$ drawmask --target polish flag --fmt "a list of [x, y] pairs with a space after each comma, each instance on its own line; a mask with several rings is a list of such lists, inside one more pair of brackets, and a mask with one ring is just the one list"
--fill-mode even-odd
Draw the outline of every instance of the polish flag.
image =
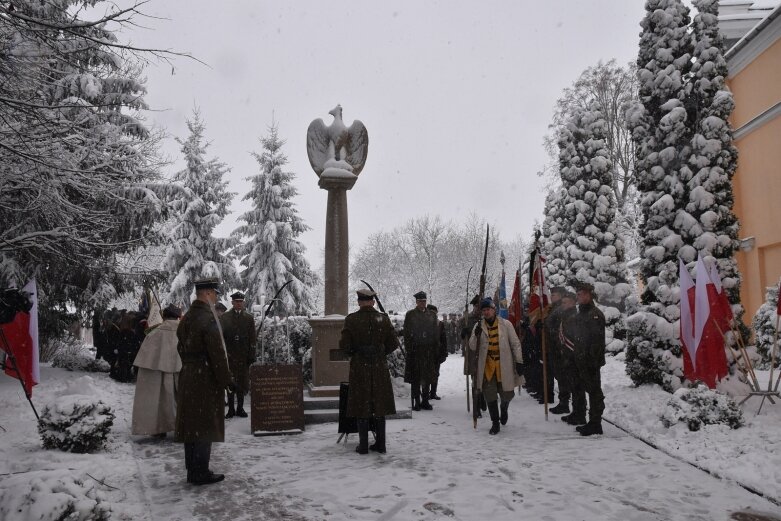
[[680, 307], [680, 338], [683, 346], [684, 374], [688, 380], [693, 381], [696, 379], [696, 352], [697, 346], [694, 339], [694, 323], [693, 319], [694, 311], [695, 285], [689, 272], [682, 260], [679, 257]]
[[719, 312], [716, 316], [717, 325], [721, 331], [725, 333], [730, 330], [730, 325], [734, 317], [730, 303], [725, 292], [724, 292], [720, 274], [715, 263], [712, 263], [709, 268], [709, 274], [710, 280], [713, 284], [718, 294]]
[[728, 371], [728, 364], [724, 348], [725, 344], [724, 337], [718, 323], [723, 323], [725, 319], [723, 307], [720, 303], [720, 297], [715, 285], [711, 280], [709, 272], [702, 258], [698, 257], [696, 269], [694, 340], [696, 348], [696, 376], [711, 388], [715, 388], [717, 381], [725, 376]]
[[0, 349], [7, 351], [9, 356], [5, 360], [4, 372], [8, 375], [21, 380], [28, 398], [32, 396], [32, 387], [38, 383], [40, 379], [38, 335], [38, 318], [37, 307], [38, 299], [36, 283], [34, 279], [21, 290], [30, 295], [32, 306], [29, 312], [19, 311], [11, 322], [0, 325], [5, 342], [0, 342]]

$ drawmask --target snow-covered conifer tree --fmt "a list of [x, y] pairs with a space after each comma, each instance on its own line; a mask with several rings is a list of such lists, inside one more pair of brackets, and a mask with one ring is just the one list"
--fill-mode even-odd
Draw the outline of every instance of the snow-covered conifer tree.
[[638, 53], [638, 77], [640, 85], [640, 103], [631, 110], [628, 115], [637, 149], [637, 183], [643, 218], [641, 229], [641, 275], [644, 285], [641, 310], [628, 319], [627, 372], [636, 384], [656, 382], [669, 390], [679, 388], [682, 376], [682, 366], [676, 322], [679, 318], [678, 255], [688, 262], [696, 261], [696, 251], [692, 245], [695, 219], [684, 210], [689, 201], [687, 184], [692, 178], [688, 167], [692, 131], [688, 113], [684, 103], [686, 96], [686, 77], [690, 68], [692, 45], [689, 30], [689, 9], [679, 0], [647, 0]]
[[204, 143], [204, 125], [197, 110], [194, 110], [193, 117], [186, 122], [191, 135], [185, 140], [178, 140], [187, 166], [174, 175], [174, 181], [183, 186], [185, 194], [174, 201], [173, 207], [176, 214], [171, 228], [170, 239], [163, 262], [163, 269], [169, 273], [170, 292], [169, 297], [172, 301], [187, 305], [194, 287], [194, 281], [202, 277], [216, 277], [230, 287], [239, 283], [236, 270], [227, 253], [236, 243], [233, 239], [213, 237], [213, 231], [228, 213], [228, 207], [235, 194], [227, 190], [227, 182], [222, 178], [229, 169], [216, 159], [207, 160], [205, 156], [208, 143]]
[[559, 286], [564, 286], [568, 285], [567, 274], [567, 248], [569, 232], [569, 222], [566, 217], [564, 204], [567, 197], [567, 191], [562, 186], [550, 189], [546, 197], [544, 212], [545, 216], [541, 229], [543, 236], [542, 246], [546, 260], [545, 269], [548, 284], [552, 287]]
[[[778, 285], [766, 288], [766, 302], [758, 309], [753, 318], [752, 324], [755, 334], [755, 340], [757, 352], [761, 357], [763, 368], [768, 369], [771, 358], [771, 350], [776, 337], [777, 309], [779, 296]], [[781, 363], [781, 352], [776, 351], [776, 367]]]
[[[689, 184], [687, 211], [696, 221], [692, 226], [693, 246], [704, 257], [713, 257], [723, 280], [723, 285], [738, 323], [742, 322], [743, 308], [740, 304], [740, 276], [734, 254], [739, 247], [738, 232], [738, 221], [732, 210], [734, 202], [732, 180], [737, 164], [737, 150], [733, 144], [732, 130], [728, 119], [734, 107], [733, 98], [725, 83], [728, 72], [724, 55], [723, 40], [718, 27], [718, 0], [695, 0], [694, 5], [699, 11], [693, 21], [694, 46], [692, 72], [692, 80], [688, 87], [696, 124], [692, 144], [692, 154], [689, 161], [693, 174]], [[748, 331], [744, 331], [744, 340], [748, 340]]]
[[243, 268], [241, 275], [247, 290], [247, 301], [257, 301], [264, 293], [269, 300], [287, 280], [293, 281], [280, 296], [288, 314], [307, 314], [313, 312], [313, 289], [318, 279], [304, 256], [305, 248], [298, 238], [308, 227], [299, 216], [293, 201], [298, 192], [292, 183], [295, 177], [295, 173], [283, 170], [288, 161], [281, 149], [285, 141], [279, 138], [277, 124], [272, 124], [267, 137], [261, 138], [263, 153], [253, 153], [261, 172], [249, 178], [253, 187], [242, 199], [252, 201], [253, 208], [238, 218], [246, 223], [237, 228], [232, 235], [236, 240], [247, 240], [235, 247], [234, 252]]

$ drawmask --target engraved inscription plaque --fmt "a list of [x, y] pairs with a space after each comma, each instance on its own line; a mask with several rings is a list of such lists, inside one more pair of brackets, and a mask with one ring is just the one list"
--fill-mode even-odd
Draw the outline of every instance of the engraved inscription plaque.
[[302, 432], [304, 428], [303, 377], [301, 364], [286, 364], [284, 365], [254, 365], [250, 368], [251, 390], [251, 429], [253, 434], [258, 435], [289, 434]]

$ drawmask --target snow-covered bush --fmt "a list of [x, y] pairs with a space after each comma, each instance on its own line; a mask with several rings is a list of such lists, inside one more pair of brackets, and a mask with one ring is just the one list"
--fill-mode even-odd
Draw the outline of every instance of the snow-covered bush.
[[7, 521], [105, 521], [110, 519], [111, 510], [94, 480], [85, 475], [75, 476], [66, 469], [54, 471], [41, 471], [12, 476], [4, 480], [3, 487], [0, 491], [0, 519]]
[[94, 354], [83, 342], [71, 336], [61, 339], [54, 339], [50, 342], [58, 344], [51, 359], [51, 363], [53, 367], [62, 368], [71, 371], [96, 372], [109, 372], [110, 366], [104, 359], [96, 359]]
[[115, 415], [109, 406], [92, 396], [80, 394], [68, 394], [59, 397], [55, 403], [45, 407], [41, 413], [38, 428], [43, 443], [43, 447], [47, 449], [57, 449], [77, 453], [89, 453], [98, 450], [104, 446], [112, 426]]
[[[304, 381], [309, 382], [312, 378], [311, 350], [312, 346], [312, 329], [306, 316], [292, 316], [285, 318], [267, 318], [263, 323], [263, 330], [258, 332], [257, 357], [263, 364], [290, 363], [296, 362], [302, 364]], [[260, 328], [260, 320], [256, 320], [257, 327]]]
[[[388, 356], [387, 360], [390, 373], [392, 377], [403, 377], [405, 372], [406, 361], [401, 349], [397, 349], [392, 354]], [[398, 315], [394, 314], [389, 316], [397, 335], [401, 334], [403, 330], [404, 320], [404, 315]], [[398, 336], [399, 343], [404, 349], [403, 342], [404, 344], [403, 336]]]
[[[752, 324], [755, 334], [756, 351], [761, 355], [760, 369], [769, 369], [769, 365], [771, 360], [771, 349], [775, 340], [777, 319], [778, 291], [778, 287], [774, 286], [766, 288], [766, 300], [753, 317]], [[779, 362], [779, 353], [776, 353], [776, 366]]]
[[684, 388], [678, 389], [669, 400], [666, 408], [660, 418], [664, 426], [668, 428], [679, 423], [685, 423], [691, 431], [697, 431], [704, 425], [724, 424], [733, 429], [737, 429], [745, 424], [742, 411], [731, 397], [720, 392], [708, 389], [704, 384], [691, 389]]

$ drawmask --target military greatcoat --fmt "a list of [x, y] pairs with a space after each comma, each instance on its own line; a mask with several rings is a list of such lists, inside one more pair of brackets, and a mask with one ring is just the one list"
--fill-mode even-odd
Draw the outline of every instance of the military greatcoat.
[[181, 320], [177, 329], [178, 344], [177, 348], [182, 362], [177, 393], [177, 409], [175, 442], [224, 442], [224, 390], [231, 381], [231, 375], [218, 323], [208, 304], [196, 299]]
[[350, 357], [349, 386], [347, 409], [347, 416], [358, 418], [380, 417], [396, 413], [395, 403], [386, 356], [398, 348], [398, 337], [389, 318], [372, 307], [366, 306], [347, 316], [341, 333], [340, 348]]
[[437, 362], [440, 338], [440, 333], [437, 315], [430, 310], [421, 310], [416, 307], [406, 313], [404, 323], [404, 339], [406, 351], [409, 358], [407, 362], [412, 367], [412, 374], [417, 376], [420, 381], [427, 382], [432, 382], [435, 377], [438, 366]]
[[256, 329], [253, 316], [244, 310], [229, 310], [223, 314], [220, 320], [228, 357], [229, 367], [235, 383], [238, 394], [243, 395], [249, 391], [249, 367], [255, 360]]

